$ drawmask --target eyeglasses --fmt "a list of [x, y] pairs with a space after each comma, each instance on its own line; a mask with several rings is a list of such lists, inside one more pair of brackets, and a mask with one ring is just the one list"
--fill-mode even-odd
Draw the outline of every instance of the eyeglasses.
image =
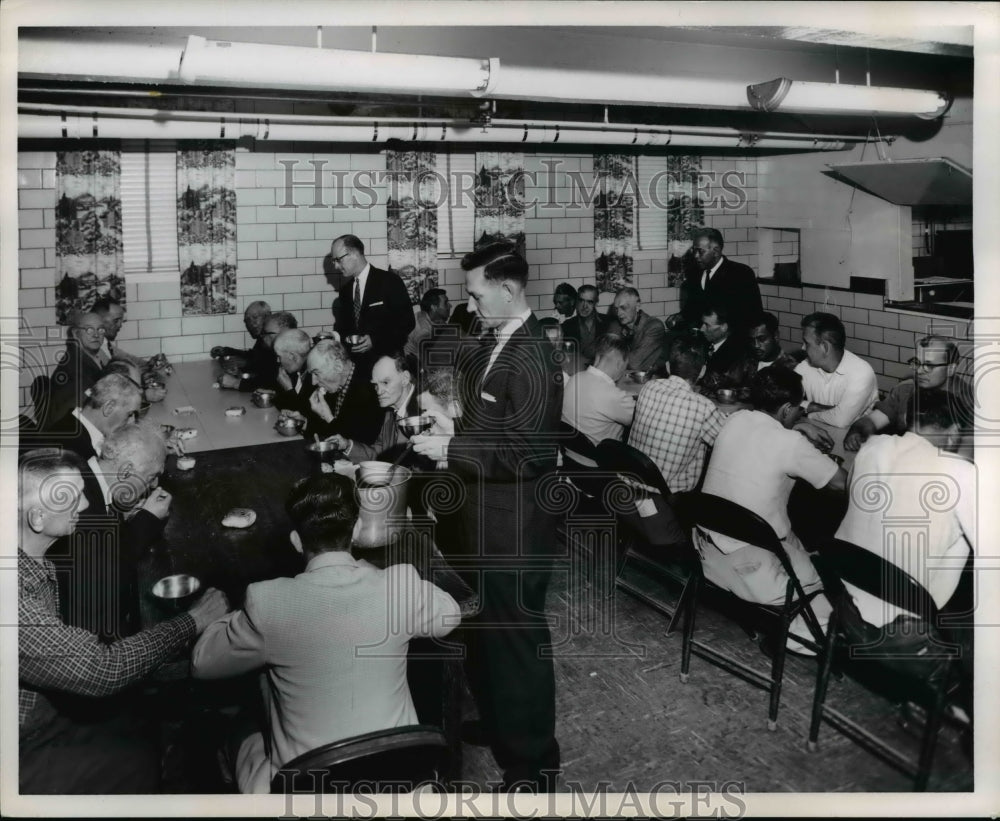
[[921, 372], [928, 373], [939, 367], [945, 367], [950, 363], [946, 362], [937, 363], [927, 362], [922, 362], [915, 357], [909, 359], [906, 364], [912, 368]]
[[91, 336], [96, 336], [104, 333], [105, 329], [102, 327], [81, 327], [78, 329]]
[[339, 256], [333, 257], [334, 262], [338, 262], [343, 259], [350, 255], [351, 252], [345, 252], [345, 253]]

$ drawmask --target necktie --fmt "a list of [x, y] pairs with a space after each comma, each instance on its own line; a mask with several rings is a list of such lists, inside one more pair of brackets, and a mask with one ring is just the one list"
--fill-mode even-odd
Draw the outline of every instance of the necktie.
[[353, 311], [355, 326], [355, 332], [360, 333], [361, 302], [361, 295], [360, 282], [358, 277], [355, 277], [354, 283], [353, 304]]

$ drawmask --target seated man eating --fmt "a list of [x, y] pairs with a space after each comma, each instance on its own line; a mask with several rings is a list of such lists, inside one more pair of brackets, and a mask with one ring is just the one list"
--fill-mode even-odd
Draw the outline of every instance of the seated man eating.
[[459, 621], [459, 606], [450, 595], [419, 577], [413, 565], [399, 564], [382, 570], [351, 555], [350, 546], [358, 511], [352, 481], [337, 474], [325, 474], [300, 480], [287, 499], [292, 545], [306, 556], [306, 570], [294, 578], [279, 578], [249, 585], [243, 609], [210, 625], [192, 652], [192, 672], [195, 678], [208, 679], [236, 676], [263, 667], [266, 725], [235, 741], [235, 779], [241, 792], [268, 793], [270, 781], [283, 764], [321, 745], [360, 734], [418, 723], [407, 681], [407, 651], [410, 638], [446, 636]]

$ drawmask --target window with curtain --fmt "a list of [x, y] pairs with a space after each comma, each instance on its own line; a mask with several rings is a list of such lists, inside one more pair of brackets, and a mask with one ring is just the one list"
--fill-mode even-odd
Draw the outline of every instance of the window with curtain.
[[425, 291], [438, 287], [437, 249], [438, 245], [438, 209], [436, 204], [439, 194], [435, 168], [436, 154], [425, 152], [388, 150], [386, 154], [386, 169], [390, 176], [387, 209], [388, 266], [403, 280], [412, 302], [417, 303]]
[[175, 281], [179, 273], [177, 229], [176, 166], [176, 145], [171, 141], [125, 140], [122, 144], [121, 167], [123, 262], [125, 272], [133, 282], [141, 279]]
[[514, 243], [520, 256], [525, 257], [524, 172], [524, 152], [477, 152], [475, 156], [476, 177], [475, 200], [475, 226], [474, 235], [476, 248], [496, 242], [505, 241]]
[[461, 257], [473, 250], [475, 221], [475, 202], [473, 190], [475, 179], [475, 153], [437, 153], [435, 160], [436, 169], [441, 180], [446, 181], [448, 187], [447, 196], [441, 191], [438, 196], [438, 222], [437, 255], [447, 257]]

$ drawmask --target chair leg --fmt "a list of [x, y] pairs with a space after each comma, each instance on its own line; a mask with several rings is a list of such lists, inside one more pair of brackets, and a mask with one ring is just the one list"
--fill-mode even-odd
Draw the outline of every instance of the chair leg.
[[790, 620], [787, 606], [781, 617], [781, 624], [772, 662], [769, 708], [767, 727], [770, 732], [776, 730], [783, 679], [783, 672], [787, 650], [786, 645]]
[[928, 711], [926, 726], [922, 743], [914, 786], [915, 791], [922, 792], [926, 790], [933, 761], [938, 735], [942, 722], [946, 698], [947, 688], [943, 683], [938, 690], [933, 703]]
[[807, 747], [808, 751], [816, 751], [826, 695], [829, 684], [836, 641], [836, 613], [831, 615], [828, 627], [828, 632], [824, 642], [822, 659], [818, 668]]
[[[696, 573], [689, 581], [690, 592], [684, 605], [685, 611], [682, 644], [682, 661], [680, 679], [682, 683], [687, 683], [691, 657], [696, 614], [701, 584], [701, 579]], [[678, 602], [678, 610], [680, 610], [683, 602], [683, 593], [682, 601]]]

